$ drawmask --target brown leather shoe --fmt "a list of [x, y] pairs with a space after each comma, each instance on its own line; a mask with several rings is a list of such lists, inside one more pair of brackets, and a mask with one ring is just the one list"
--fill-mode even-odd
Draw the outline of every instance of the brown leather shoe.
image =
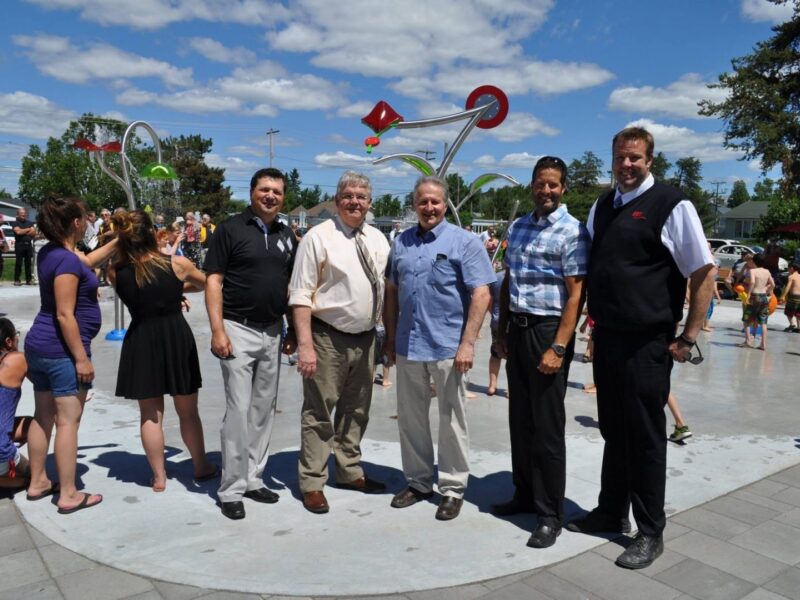
[[455, 518], [459, 515], [463, 503], [463, 499], [449, 496], [445, 496], [440, 503], [435, 516], [437, 520], [451, 520]]
[[394, 496], [390, 504], [393, 508], [406, 508], [420, 501], [431, 498], [433, 495], [433, 491], [425, 492], [421, 492], [412, 487], [409, 486]]
[[386, 489], [385, 484], [365, 476], [362, 477], [353, 481], [346, 483], [337, 483], [337, 487], [350, 490], [359, 491], [366, 494], [374, 494], [383, 493]]
[[309, 511], [316, 514], [323, 514], [329, 512], [329, 505], [322, 490], [320, 490], [303, 493], [303, 506]]

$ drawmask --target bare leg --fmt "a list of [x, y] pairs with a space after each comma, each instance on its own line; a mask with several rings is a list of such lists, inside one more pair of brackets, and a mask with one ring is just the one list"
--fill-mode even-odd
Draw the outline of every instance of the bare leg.
[[[55, 404], [56, 411], [55, 418], [56, 433], [55, 437], [54, 450], [58, 475], [60, 484], [60, 496], [58, 500], [58, 508], [71, 508], [79, 504], [83, 499], [83, 494], [78, 492], [75, 484], [76, 474], [78, 432], [87, 390], [83, 390], [74, 396], [55, 397]], [[93, 504], [100, 501], [101, 496], [93, 496], [88, 503]]]
[[674, 394], [670, 392], [668, 398], [667, 404], [670, 411], [674, 419], [676, 427], [685, 427], [685, 421], [684, 421], [677, 402], [677, 399]]
[[165, 489], [167, 480], [165, 468], [164, 449], [163, 422], [164, 403], [163, 396], [139, 400], [140, 412], [140, 427], [142, 443], [147, 459], [152, 471], [152, 483], [153, 491], [161, 491]]
[[491, 356], [489, 362], [489, 384], [487, 394], [491, 396], [497, 393], [497, 383], [501, 365], [501, 359]]
[[382, 387], [388, 387], [392, 385], [390, 378], [390, 373], [391, 367], [384, 365], [382, 369]]
[[35, 407], [34, 419], [30, 426], [28, 433], [29, 460], [31, 473], [28, 494], [36, 496], [51, 489], [52, 484], [45, 470], [45, 465], [50, 443], [55, 417], [55, 401], [51, 392], [41, 392], [37, 391], [34, 393], [35, 399]]
[[181, 436], [192, 458], [194, 477], [203, 477], [214, 472], [217, 468], [206, 458], [202, 423], [198, 409], [198, 393], [188, 395], [178, 395], [173, 398], [180, 425]]
[[744, 322], [745, 334], [745, 342], [741, 345], [748, 347], [752, 347], [750, 333], [751, 322]]
[[765, 323], [760, 326], [762, 334], [761, 335], [761, 343], [759, 347], [762, 350], [766, 350], [767, 344], [767, 324]]

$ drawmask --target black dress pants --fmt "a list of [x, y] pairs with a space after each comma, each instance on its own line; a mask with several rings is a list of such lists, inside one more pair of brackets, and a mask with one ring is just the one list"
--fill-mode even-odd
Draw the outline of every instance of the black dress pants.
[[615, 517], [627, 517], [630, 504], [640, 533], [651, 536], [660, 535], [665, 526], [664, 504], [666, 476], [666, 420], [664, 409], [670, 389], [670, 377], [673, 361], [668, 351], [668, 345], [673, 337], [672, 332], [633, 333], [611, 330], [598, 326], [593, 330], [594, 350], [593, 368], [596, 387], [600, 431], [605, 442], [602, 467], [599, 509]]
[[14, 282], [20, 281], [23, 264], [24, 264], [26, 283], [30, 283], [32, 280], [32, 275], [31, 271], [33, 254], [33, 244], [17, 244], [15, 247], [15, 255]]
[[511, 322], [507, 336], [508, 356], [506, 367], [509, 386], [509, 421], [513, 477], [516, 499], [522, 503], [532, 507], [538, 517], [538, 523], [560, 528], [563, 520], [563, 509], [566, 479], [565, 414], [564, 402], [569, 368], [574, 352], [574, 337], [569, 343], [562, 368], [554, 375], [544, 375], [537, 368], [543, 354], [553, 343], [559, 323], [558, 317], [546, 317], [527, 327], [521, 327]]

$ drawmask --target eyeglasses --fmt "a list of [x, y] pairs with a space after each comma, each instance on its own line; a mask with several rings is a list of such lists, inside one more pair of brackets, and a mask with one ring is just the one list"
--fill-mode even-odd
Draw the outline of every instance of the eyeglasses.
[[694, 365], [698, 365], [703, 362], [704, 358], [700, 349], [698, 345], [693, 346], [697, 351], [698, 355], [693, 357], [690, 351], [687, 357], [687, 361]]
[[361, 203], [368, 203], [370, 200], [369, 196], [364, 194], [344, 193], [340, 196], [340, 200], [356, 200]]

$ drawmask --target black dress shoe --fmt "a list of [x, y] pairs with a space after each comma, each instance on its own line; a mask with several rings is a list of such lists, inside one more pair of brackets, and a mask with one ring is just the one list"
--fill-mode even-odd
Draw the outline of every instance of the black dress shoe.
[[561, 534], [562, 529], [560, 527], [556, 528], [545, 524], [541, 524], [534, 530], [527, 543], [527, 547], [538, 548], [546, 548], [554, 545], [557, 537]]
[[618, 566], [629, 569], [639, 569], [644, 568], [652, 564], [663, 552], [663, 538], [661, 535], [655, 536], [648, 536], [638, 532], [633, 541], [623, 553], [617, 558], [615, 562]]
[[278, 502], [279, 498], [278, 494], [266, 488], [262, 488], [255, 490], [249, 490], [244, 493], [244, 497], [258, 502], [271, 504]]
[[405, 508], [417, 503], [417, 502], [431, 498], [433, 495], [433, 491], [425, 492], [421, 492], [410, 486], [395, 495], [390, 504], [393, 508]]
[[372, 479], [366, 476], [362, 476], [362, 477], [351, 482], [345, 483], [336, 483], [338, 488], [359, 491], [366, 494], [376, 494], [385, 492], [387, 486], [383, 483]]
[[440, 503], [435, 516], [436, 520], [451, 520], [456, 518], [459, 514], [463, 503], [463, 499], [449, 496], [445, 496]]
[[491, 507], [491, 513], [496, 516], [509, 516], [522, 513], [531, 513], [535, 512], [531, 505], [520, 500], [515, 496], [508, 502], [497, 504], [493, 504]]
[[588, 534], [603, 533], [627, 533], [631, 531], [631, 525], [628, 517], [617, 518], [602, 511], [598, 508], [596, 508], [582, 517], [574, 520], [566, 525], [566, 529], [573, 532]]
[[221, 502], [221, 510], [223, 515], [233, 520], [237, 520], [245, 518], [245, 513], [244, 506], [242, 501], [235, 501], [231, 502]]

